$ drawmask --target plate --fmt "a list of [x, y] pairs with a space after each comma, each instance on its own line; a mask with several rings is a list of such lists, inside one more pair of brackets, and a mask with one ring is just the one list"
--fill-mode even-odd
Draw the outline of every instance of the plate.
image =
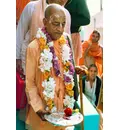
[[81, 113], [75, 113], [71, 116], [70, 117], [66, 117], [65, 118], [64, 113], [60, 112], [56, 113], [58, 112], [54, 113], [53, 113], [49, 115], [45, 115], [45, 119], [49, 122], [55, 125], [60, 126], [71, 126], [81, 123], [83, 121], [83, 117]]

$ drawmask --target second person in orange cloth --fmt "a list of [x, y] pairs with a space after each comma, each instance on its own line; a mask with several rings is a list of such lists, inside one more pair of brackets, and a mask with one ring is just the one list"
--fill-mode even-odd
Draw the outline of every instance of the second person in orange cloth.
[[98, 40], [99, 42], [100, 37], [100, 33], [98, 31], [94, 30], [90, 36], [89, 40], [84, 42], [82, 45], [82, 58], [80, 58], [79, 63], [79, 65], [85, 65], [87, 67], [91, 64], [96, 64], [96, 65], [98, 69], [98, 76], [100, 76], [101, 78], [103, 71], [103, 48], [100, 46]]

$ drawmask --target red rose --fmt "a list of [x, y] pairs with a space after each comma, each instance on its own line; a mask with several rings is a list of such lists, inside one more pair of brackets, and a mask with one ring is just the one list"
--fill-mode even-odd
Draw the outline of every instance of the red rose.
[[64, 111], [65, 115], [67, 116], [71, 116], [72, 114], [72, 109], [70, 108], [66, 108]]

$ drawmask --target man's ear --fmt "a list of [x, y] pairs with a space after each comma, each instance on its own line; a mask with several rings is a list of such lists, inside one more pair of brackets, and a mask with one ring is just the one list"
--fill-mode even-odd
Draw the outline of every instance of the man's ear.
[[43, 23], [46, 28], [47, 23], [47, 19], [45, 18], [43, 18]]

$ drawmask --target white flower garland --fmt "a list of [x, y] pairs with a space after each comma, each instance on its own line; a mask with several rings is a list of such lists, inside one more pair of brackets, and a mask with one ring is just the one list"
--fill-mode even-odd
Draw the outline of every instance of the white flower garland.
[[[47, 49], [43, 49], [43, 50], [40, 55], [40, 59], [39, 63], [40, 63], [39, 69], [44, 73], [46, 71], [50, 72], [51, 69], [53, 65], [52, 61], [53, 59], [53, 55], [50, 51], [50, 48], [49, 47], [53, 47], [53, 41], [48, 43], [47, 42], [48, 48]], [[54, 79], [51, 75], [46, 81], [46, 79], [42, 82], [42, 86], [44, 89], [43, 94], [45, 98], [46, 102], [50, 99], [54, 99], [55, 92], [55, 88], [56, 84]], [[62, 60], [63, 64], [67, 64], [65, 63], [70, 60], [70, 49], [67, 45], [66, 43], [62, 45]], [[66, 94], [65, 97], [64, 101], [63, 99], [64, 106], [69, 107], [73, 109], [74, 105], [74, 101], [75, 102], [73, 95], [71, 98], [70, 96]], [[47, 41], [47, 37], [46, 36], [42, 31], [40, 28], [39, 28], [36, 35], [36, 38], [42, 38], [46, 41]], [[71, 83], [74, 87], [74, 81], [73, 76], [69, 74], [69, 70], [64, 70], [64, 75], [68, 76], [71, 80]], [[57, 110], [54, 104], [53, 105], [53, 106], [51, 110], [51, 112], [55, 112]], [[66, 82], [65, 82], [65, 84], [71, 84]], [[47, 110], [49, 110], [48, 106], [46, 109]], [[57, 57], [56, 57], [57, 59], [59, 58]]]

